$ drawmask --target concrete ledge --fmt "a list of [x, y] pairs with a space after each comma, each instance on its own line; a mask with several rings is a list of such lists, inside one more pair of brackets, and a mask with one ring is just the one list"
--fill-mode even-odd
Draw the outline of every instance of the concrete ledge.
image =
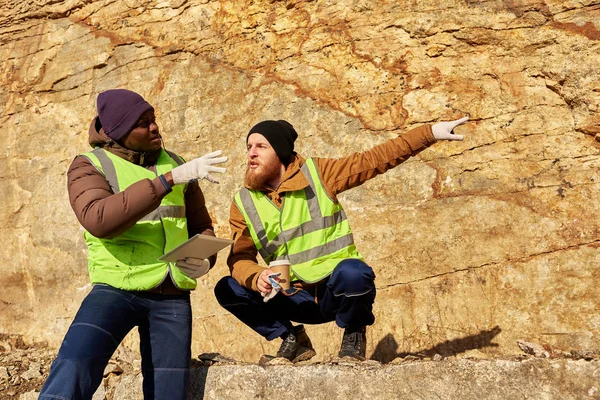
[[[531, 358], [523, 360], [464, 360], [418, 361], [389, 365], [364, 363], [354, 364], [335, 364], [287, 365], [261, 367], [257, 365], [222, 365], [194, 368], [192, 372], [191, 399], [237, 400], [244, 399], [280, 399], [286, 397], [293, 399], [386, 399], [422, 400], [427, 399], [447, 400], [518, 399], [558, 399], [563, 400], [600, 399], [600, 361]], [[132, 399], [133, 392], [141, 393], [141, 375], [134, 380], [124, 379], [120, 384], [128, 386], [119, 388], [115, 392], [115, 399]]]
[[464, 360], [420, 361], [395, 365], [377, 366], [359, 364], [354, 366], [342, 365], [273, 366], [264, 367], [254, 366], [217, 366], [195, 369], [193, 373], [192, 399], [248, 399], [267, 398], [274, 399], [289, 395], [293, 398], [314, 399], [471, 399], [475, 400], [488, 399], [600, 399], [600, 361], [531, 359], [520, 361], [496, 360]]

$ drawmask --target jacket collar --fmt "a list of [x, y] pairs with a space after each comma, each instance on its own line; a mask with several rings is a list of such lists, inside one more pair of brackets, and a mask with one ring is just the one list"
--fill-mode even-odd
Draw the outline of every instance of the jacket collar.
[[293, 156], [292, 160], [286, 169], [283, 176], [279, 187], [277, 191], [282, 192], [301, 190], [310, 185], [307, 179], [301, 171], [301, 167], [305, 164], [305, 159], [301, 155], [297, 154]]
[[122, 146], [106, 135], [103, 128], [97, 130], [96, 123], [97, 116], [91, 122], [88, 133], [89, 136], [88, 140], [90, 145], [94, 148], [100, 147], [111, 153], [120, 157], [134, 164], [146, 167], [155, 164], [159, 157], [162, 149], [153, 152], [145, 153], [131, 150]]

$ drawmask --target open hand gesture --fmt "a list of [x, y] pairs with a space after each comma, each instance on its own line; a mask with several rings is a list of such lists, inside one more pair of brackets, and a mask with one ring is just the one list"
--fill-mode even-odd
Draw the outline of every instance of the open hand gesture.
[[432, 130], [434, 137], [438, 140], [463, 140], [465, 136], [461, 135], [457, 135], [453, 133], [453, 129], [458, 126], [466, 122], [469, 118], [468, 116], [457, 120], [451, 121], [438, 122], [432, 126]]

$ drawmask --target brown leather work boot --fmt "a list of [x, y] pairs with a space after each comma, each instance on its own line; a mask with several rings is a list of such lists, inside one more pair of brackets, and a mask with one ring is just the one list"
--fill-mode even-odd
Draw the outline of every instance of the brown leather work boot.
[[286, 338], [282, 343], [276, 355], [276, 356], [285, 358], [293, 362], [306, 361], [316, 355], [316, 353], [308, 336], [306, 333], [303, 325], [294, 326], [294, 332], [290, 332]]
[[366, 327], [356, 328], [354, 329], [347, 327], [344, 332], [343, 338], [340, 350], [338, 354], [338, 358], [349, 357], [362, 361], [366, 360]]

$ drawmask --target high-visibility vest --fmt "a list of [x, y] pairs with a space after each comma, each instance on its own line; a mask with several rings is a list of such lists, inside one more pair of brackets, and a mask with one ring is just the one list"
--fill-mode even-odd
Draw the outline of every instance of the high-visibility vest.
[[300, 169], [310, 183], [305, 189], [285, 193], [279, 209], [263, 192], [244, 188], [235, 195], [234, 200], [245, 219], [255, 246], [262, 258], [267, 264], [274, 260], [288, 259], [291, 265], [291, 281], [300, 280], [311, 283], [316, 282], [331, 274], [339, 262], [348, 258], [363, 259], [355, 247], [349, 222], [341, 205], [330, 198], [324, 189], [313, 159], [308, 159]]
[[[159, 207], [138, 221], [133, 227], [113, 238], [97, 238], [85, 230], [84, 236], [88, 249], [88, 268], [92, 284], [103, 283], [125, 290], [147, 290], [158, 286], [170, 273], [174, 282], [180, 289], [191, 290], [196, 287], [196, 280], [186, 276], [172, 264], [157, 259], [188, 239], [187, 224], [184, 197], [184, 185], [175, 185], [170, 193], [163, 198]], [[176, 155], [162, 149], [155, 166], [155, 172], [127, 161], [101, 148], [83, 154], [105, 177], [115, 195], [131, 185], [145, 178], [152, 179], [171, 170], [183, 161]]]

